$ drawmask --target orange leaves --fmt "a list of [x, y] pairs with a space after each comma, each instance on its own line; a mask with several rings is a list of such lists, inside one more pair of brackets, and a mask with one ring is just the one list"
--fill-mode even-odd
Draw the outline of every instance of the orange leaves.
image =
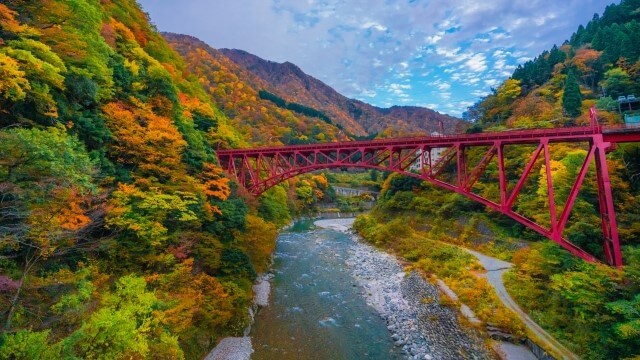
[[107, 44], [112, 48], [116, 48], [116, 32], [113, 25], [109, 23], [106, 23], [102, 25], [101, 31], [101, 35], [104, 39]]
[[232, 299], [217, 279], [203, 273], [193, 276], [193, 259], [187, 259], [176, 267], [173, 273], [151, 277], [152, 284], [157, 285], [159, 291], [158, 297], [172, 305], [169, 309], [162, 311], [158, 316], [161, 322], [171, 328], [174, 332], [181, 333], [181, 336], [187, 337], [192, 336], [192, 330], [195, 325], [208, 325], [207, 329], [211, 332], [215, 332], [217, 326], [223, 326], [232, 318], [234, 309]]
[[593, 67], [596, 63], [602, 54], [602, 52], [589, 48], [581, 48], [576, 51], [575, 56], [571, 59], [571, 63], [577, 68], [579, 72], [583, 74], [588, 73], [594, 70]]
[[[203, 182], [202, 188], [206, 196], [211, 199], [212, 198], [220, 200], [226, 200], [230, 194], [229, 179], [224, 176], [222, 169], [215, 165], [207, 162], [203, 167], [203, 170], [201, 174], [201, 178]], [[215, 206], [211, 206], [207, 209], [213, 213], [221, 214], [220, 210]]]
[[143, 104], [127, 105], [121, 102], [112, 102], [103, 107], [103, 111], [107, 118], [106, 124], [112, 132], [116, 141], [110, 149], [119, 162], [130, 165], [138, 165], [142, 172], [166, 178], [173, 176], [172, 171], [181, 167], [181, 154], [186, 145], [182, 136], [169, 118], [156, 115]]
[[59, 188], [50, 193], [47, 203], [36, 203], [31, 205], [29, 216], [27, 220], [30, 230], [29, 236], [33, 242], [41, 251], [43, 257], [49, 256], [62, 246], [68, 246], [76, 242], [75, 233], [76, 232], [89, 224], [91, 220], [85, 213], [84, 205], [86, 197], [81, 195], [76, 189], [70, 188]]
[[71, 231], [77, 231], [89, 224], [92, 220], [87, 216], [86, 216], [82, 207], [83, 199], [77, 192], [78, 191], [71, 190], [67, 199], [66, 207], [62, 208], [57, 215], [57, 220], [60, 224], [61, 228]]
[[35, 30], [27, 26], [20, 24], [15, 18], [18, 13], [10, 9], [4, 4], [0, 3], [0, 26], [4, 31], [9, 32], [16, 34], [20, 34], [25, 33], [25, 35], [30, 35], [37, 34]]
[[328, 181], [325, 174], [323, 173], [316, 175], [312, 175], [311, 180], [316, 183], [316, 185], [317, 187], [325, 189], [328, 188]]
[[196, 97], [191, 97], [188, 95], [183, 93], [179, 93], [179, 99], [180, 103], [184, 108], [184, 115], [189, 118], [192, 118], [192, 114], [195, 113], [212, 118], [217, 117], [213, 109], [210, 104], [202, 101]]

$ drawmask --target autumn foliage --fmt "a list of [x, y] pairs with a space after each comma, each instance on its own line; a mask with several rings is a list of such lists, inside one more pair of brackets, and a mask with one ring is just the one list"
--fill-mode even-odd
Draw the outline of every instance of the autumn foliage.
[[[3, 333], [0, 339], [0, 358], [200, 358], [224, 335], [238, 334], [245, 326], [256, 268], [264, 272], [278, 228], [260, 217], [257, 200], [247, 205], [216, 163], [215, 148], [243, 145], [248, 139], [219, 108], [218, 101], [157, 32], [134, 0], [96, 1], [48, 0], [39, 2], [17, 1], [0, 3], [0, 277], [0, 305]], [[224, 94], [235, 108], [260, 108], [257, 99], [247, 98], [244, 103], [233, 92]], [[287, 202], [273, 201], [274, 218], [280, 227], [289, 212]]]

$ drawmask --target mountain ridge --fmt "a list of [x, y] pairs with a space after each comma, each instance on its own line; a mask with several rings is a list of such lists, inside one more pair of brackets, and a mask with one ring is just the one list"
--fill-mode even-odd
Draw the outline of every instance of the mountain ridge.
[[223, 48], [218, 50], [237, 64], [266, 82], [269, 86], [268, 90], [274, 92], [285, 99], [318, 109], [323, 111], [338, 123], [344, 125], [352, 125], [355, 121], [367, 134], [384, 133], [388, 135], [409, 135], [430, 133], [434, 131], [440, 131], [440, 120], [443, 124], [445, 133], [459, 132], [463, 128], [465, 123], [460, 119], [426, 108], [415, 106], [405, 106], [397, 105], [387, 108], [381, 108], [356, 99], [347, 98], [325, 83], [307, 74], [296, 65], [288, 61], [279, 63], [263, 59], [244, 50]]

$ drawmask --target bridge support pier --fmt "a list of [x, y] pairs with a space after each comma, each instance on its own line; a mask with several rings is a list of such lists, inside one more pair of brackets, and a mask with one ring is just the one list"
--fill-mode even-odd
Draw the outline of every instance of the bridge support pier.
[[608, 168], [606, 161], [606, 151], [612, 144], [603, 141], [602, 135], [596, 135], [594, 138], [595, 155], [599, 200], [599, 204], [604, 242], [604, 252], [607, 263], [620, 268], [623, 265], [616, 219], [613, 199]]

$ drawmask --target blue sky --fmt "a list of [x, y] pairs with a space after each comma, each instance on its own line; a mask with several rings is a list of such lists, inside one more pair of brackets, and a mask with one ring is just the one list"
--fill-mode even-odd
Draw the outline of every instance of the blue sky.
[[401, 0], [138, 0], [160, 30], [194, 35], [216, 48], [233, 48], [242, 49], [269, 60], [281, 62], [289, 61], [299, 66], [307, 73], [323, 81], [343, 94], [378, 106], [407, 105], [424, 106], [459, 117], [463, 111], [510, 75], [517, 65], [562, 42], [581, 24], [586, 24], [596, 12], [600, 14], [611, 1], [595, 0], [451, 0], [445, 1]]

